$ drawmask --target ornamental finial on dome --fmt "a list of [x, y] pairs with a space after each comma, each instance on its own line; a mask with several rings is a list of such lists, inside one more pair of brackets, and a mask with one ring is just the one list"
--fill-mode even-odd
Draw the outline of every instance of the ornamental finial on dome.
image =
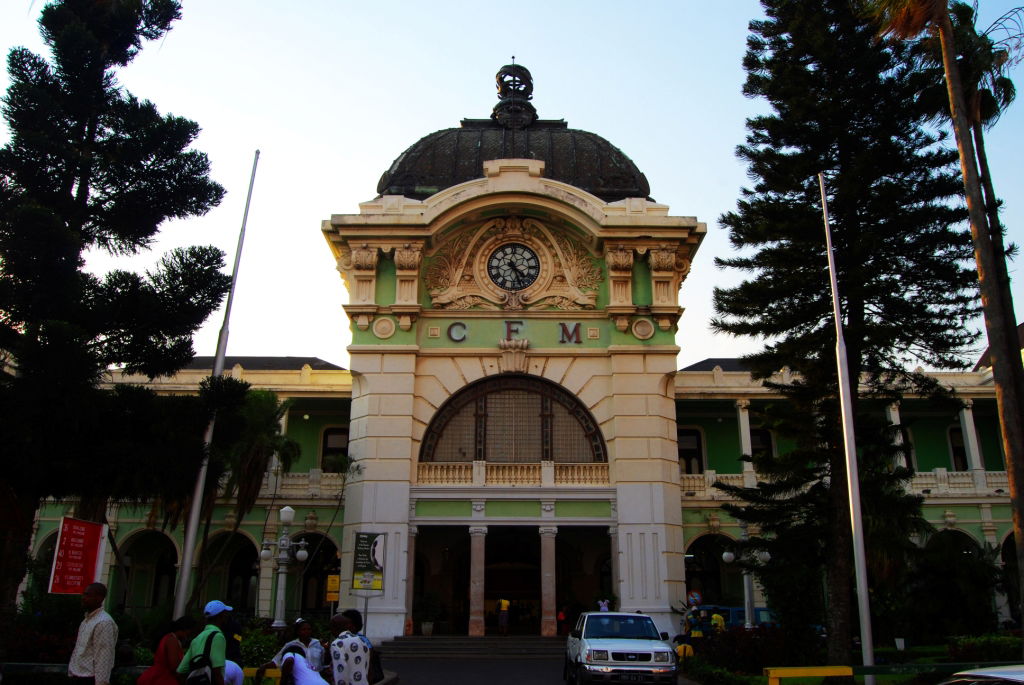
[[496, 80], [499, 101], [493, 109], [491, 118], [506, 128], [515, 129], [520, 129], [530, 125], [538, 118], [535, 108], [529, 101], [532, 97], [533, 87], [532, 77], [528, 69], [521, 65], [515, 64], [513, 56], [513, 63], [502, 67], [497, 73]]

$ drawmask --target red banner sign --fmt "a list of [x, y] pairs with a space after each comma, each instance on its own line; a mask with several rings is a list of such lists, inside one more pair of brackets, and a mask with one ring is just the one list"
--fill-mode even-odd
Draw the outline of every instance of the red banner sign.
[[100, 578], [104, 558], [107, 530], [107, 525], [98, 523], [63, 517], [61, 521], [51, 574], [49, 592], [56, 594], [81, 594], [87, 586]]

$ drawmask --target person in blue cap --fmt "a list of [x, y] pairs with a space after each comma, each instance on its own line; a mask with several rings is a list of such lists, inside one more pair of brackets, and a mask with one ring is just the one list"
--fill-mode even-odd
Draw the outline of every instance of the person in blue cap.
[[181, 683], [189, 673], [191, 660], [195, 656], [203, 654], [208, 640], [210, 642], [210, 660], [213, 676], [213, 685], [224, 685], [224, 679], [226, 656], [226, 640], [222, 627], [227, 623], [233, 609], [220, 600], [214, 600], [207, 603], [204, 608], [204, 614], [207, 624], [202, 632], [192, 640], [177, 669]]

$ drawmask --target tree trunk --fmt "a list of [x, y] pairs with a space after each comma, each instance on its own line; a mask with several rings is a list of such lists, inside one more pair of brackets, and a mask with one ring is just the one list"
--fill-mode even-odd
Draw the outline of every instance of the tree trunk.
[[1024, 501], [1021, 489], [1024, 484], [1024, 419], [1020, 378], [1024, 379], [1015, 321], [1007, 318], [1007, 312], [1012, 312], [1012, 306], [1000, 287], [998, 260], [1005, 259], [1002, 254], [996, 254], [985, 211], [976, 164], [976, 154], [967, 117], [962, 85], [956, 60], [951, 23], [945, 2], [936, 14], [935, 21], [940, 36], [952, 121], [960, 158], [980, 286], [985, 325], [989, 343], [990, 359], [997, 401], [1013, 516], [1013, 526], [1019, 567], [1024, 581]]

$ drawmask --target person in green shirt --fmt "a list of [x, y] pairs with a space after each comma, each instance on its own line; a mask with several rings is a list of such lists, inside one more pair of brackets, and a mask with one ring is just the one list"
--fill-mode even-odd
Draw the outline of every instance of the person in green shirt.
[[218, 599], [207, 603], [204, 609], [204, 614], [207, 624], [203, 631], [192, 640], [177, 669], [178, 678], [181, 683], [185, 683], [185, 679], [190, 671], [190, 663], [193, 657], [204, 653], [207, 641], [211, 639], [210, 658], [214, 685], [223, 685], [226, 656], [226, 639], [222, 629], [224, 625], [228, 620], [233, 609]]

